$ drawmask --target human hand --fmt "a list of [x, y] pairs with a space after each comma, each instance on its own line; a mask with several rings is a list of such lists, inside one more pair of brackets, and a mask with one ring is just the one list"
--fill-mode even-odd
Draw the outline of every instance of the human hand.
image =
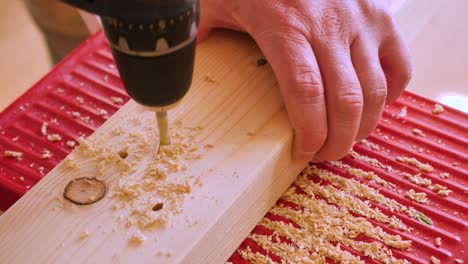
[[363, 139], [375, 128], [383, 110], [385, 104], [396, 100], [411, 79], [412, 70], [408, 50], [399, 33], [384, 0], [356, 0], [352, 1], [334, 0], [242, 0], [233, 1], [212, 0], [202, 0], [202, 15], [200, 33], [202, 37], [207, 34], [211, 28], [220, 27], [247, 32], [255, 39], [271, 66], [278, 80], [291, 125], [295, 132], [294, 152], [298, 159], [318, 161], [339, 159], [348, 153], [355, 140]]

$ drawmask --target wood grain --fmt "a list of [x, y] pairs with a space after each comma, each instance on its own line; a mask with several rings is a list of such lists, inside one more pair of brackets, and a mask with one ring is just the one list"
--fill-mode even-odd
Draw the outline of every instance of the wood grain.
[[[111, 194], [122, 177], [128, 178], [145, 173], [144, 168], [155, 159], [150, 150], [158, 147], [154, 136], [146, 139], [147, 154], [140, 160], [135, 159], [129, 175], [120, 172], [116, 163], [110, 162], [102, 169], [95, 158], [83, 155], [83, 150], [79, 149], [66, 158], [78, 164], [78, 169], [70, 169], [66, 160], [62, 162], [0, 218], [0, 259], [6, 263], [188, 263], [220, 263], [226, 260], [244, 238], [293, 180], [305, 164], [291, 161], [291, 147], [293, 134], [283, 108], [276, 81], [269, 66], [257, 67], [256, 62], [262, 55], [254, 43], [247, 36], [234, 33], [218, 32], [198, 47], [194, 82], [191, 90], [180, 106], [170, 113], [173, 120], [182, 119], [185, 126], [193, 127], [200, 125], [204, 128], [192, 138], [198, 145], [213, 144], [213, 148], [204, 150], [202, 159], [189, 161], [188, 171], [169, 176], [175, 179], [192, 175], [200, 178], [203, 185], [194, 188], [183, 204], [182, 213], [171, 217], [165, 227], [144, 232], [147, 241], [137, 246], [129, 243], [136, 227], [128, 228], [116, 219], [125, 209], [112, 210], [112, 206], [118, 202], [110, 195], [94, 205], [76, 206], [62, 198], [61, 192], [71, 179], [86, 176], [98, 176], [109, 184]], [[91, 136], [89, 140], [99, 142], [104, 148], [114, 151], [128, 143], [127, 139], [133, 134], [150, 134], [155, 131], [154, 114], [142, 108], [131, 101]], [[129, 157], [137, 150], [135, 146], [129, 146]], [[87, 232], [90, 236], [82, 238], [83, 232]]]

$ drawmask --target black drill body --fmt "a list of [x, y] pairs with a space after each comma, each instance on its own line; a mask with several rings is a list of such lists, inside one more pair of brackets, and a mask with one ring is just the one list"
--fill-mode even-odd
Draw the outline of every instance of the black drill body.
[[100, 16], [105, 34], [110, 44], [115, 61], [125, 88], [130, 96], [136, 101], [141, 104], [152, 107], [166, 108], [180, 101], [190, 88], [193, 72], [195, 54], [196, 38], [199, 22], [199, 0], [62, 0], [65, 2]]

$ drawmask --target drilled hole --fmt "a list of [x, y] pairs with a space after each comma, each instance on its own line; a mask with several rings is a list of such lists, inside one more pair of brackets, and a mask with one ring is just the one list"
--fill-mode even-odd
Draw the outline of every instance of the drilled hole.
[[163, 209], [164, 205], [163, 203], [158, 203], [154, 205], [152, 209], [154, 211], [158, 211], [162, 209]]

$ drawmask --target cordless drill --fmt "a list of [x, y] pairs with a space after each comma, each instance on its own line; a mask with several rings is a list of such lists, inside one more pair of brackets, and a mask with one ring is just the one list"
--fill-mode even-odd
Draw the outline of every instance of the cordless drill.
[[200, 0], [62, 0], [62, 1], [89, 12], [96, 14], [100, 17], [104, 31], [111, 48], [114, 59], [127, 93], [137, 102], [145, 106], [155, 109], [160, 135], [160, 145], [170, 145], [170, 139], [167, 110], [176, 105], [184, 96], [190, 88], [193, 73], [196, 41], [199, 19]]

